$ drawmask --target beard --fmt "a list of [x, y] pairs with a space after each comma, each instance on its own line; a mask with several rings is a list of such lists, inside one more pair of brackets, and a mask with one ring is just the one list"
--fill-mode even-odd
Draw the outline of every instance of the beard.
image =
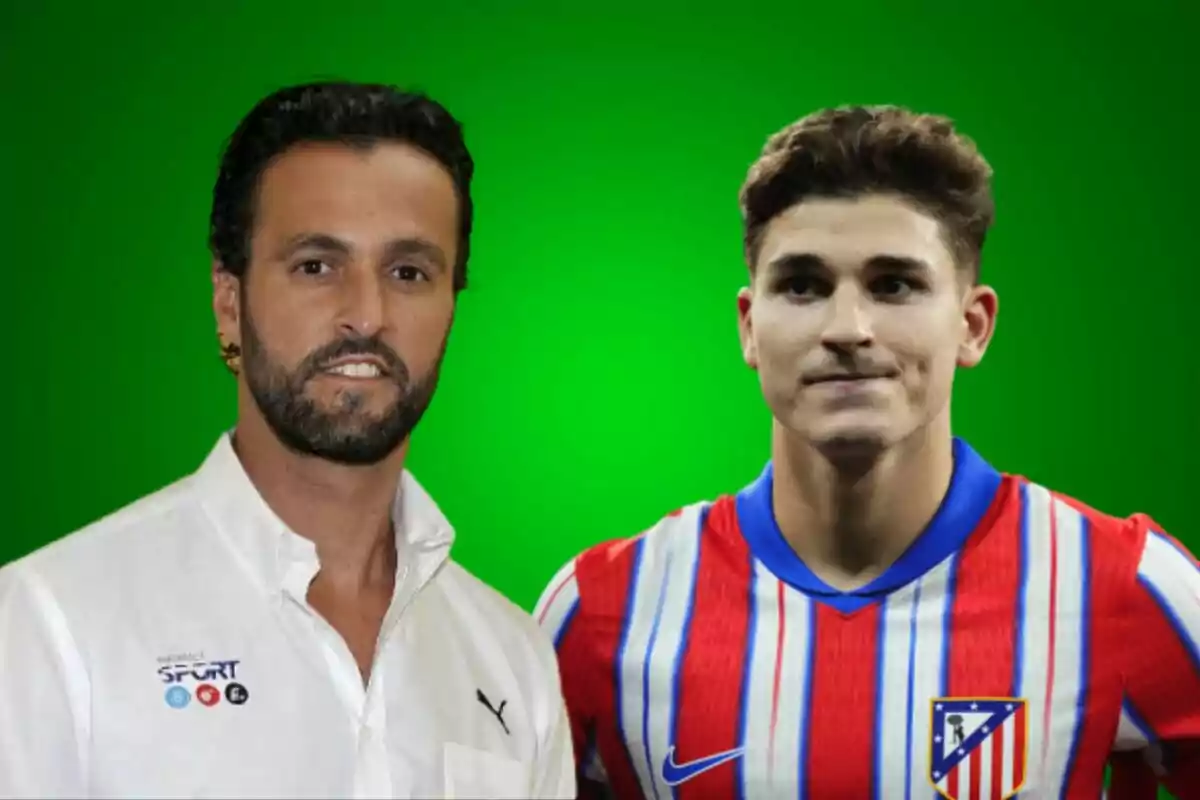
[[[404, 443], [425, 413], [435, 392], [448, 337], [443, 339], [437, 359], [429, 372], [414, 381], [401, 356], [376, 337], [347, 337], [314, 350], [298, 365], [290, 370], [270, 355], [244, 307], [241, 318], [242, 372], [251, 393], [267, 424], [285, 447], [296, 453], [346, 465], [373, 465], [385, 459]], [[332, 407], [322, 407], [305, 393], [308, 383], [323, 371], [324, 366], [335, 359], [358, 355], [371, 355], [383, 361], [387, 377], [396, 387], [398, 398], [380, 413], [372, 413], [365, 409], [366, 392], [350, 390], [339, 393]]]

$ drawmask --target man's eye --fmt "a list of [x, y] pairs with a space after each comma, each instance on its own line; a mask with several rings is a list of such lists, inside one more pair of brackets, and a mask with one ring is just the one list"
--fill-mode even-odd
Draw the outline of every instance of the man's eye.
[[301, 262], [296, 266], [295, 270], [304, 274], [314, 276], [322, 274], [331, 268], [326, 263], [318, 259], [310, 259]]
[[428, 277], [424, 271], [417, 267], [412, 265], [402, 265], [394, 268], [393, 272], [398, 279], [405, 282], [415, 282], [428, 280]]
[[904, 297], [920, 288], [913, 280], [900, 276], [884, 276], [875, 280], [872, 284], [871, 289], [873, 293], [879, 296], [891, 298], [900, 298]]
[[781, 291], [790, 296], [804, 298], [813, 298], [821, 295], [825, 288], [822, 282], [814, 278], [806, 276], [791, 276], [782, 281], [780, 287]]

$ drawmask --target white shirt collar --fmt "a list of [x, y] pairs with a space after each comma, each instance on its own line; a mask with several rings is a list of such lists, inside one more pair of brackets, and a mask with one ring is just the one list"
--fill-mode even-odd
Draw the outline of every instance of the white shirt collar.
[[[314, 543], [291, 530], [268, 505], [251, 481], [233, 447], [230, 432], [225, 432], [195, 475], [203, 507], [220, 532], [229, 540], [245, 565], [269, 592], [284, 591], [303, 601], [309, 584], [320, 568]], [[393, 503], [392, 518], [394, 522], [398, 560], [397, 596], [406, 579], [417, 581], [408, 588], [414, 590], [428, 581], [447, 558], [454, 539], [453, 528], [433, 500], [406, 469], [402, 474]]]

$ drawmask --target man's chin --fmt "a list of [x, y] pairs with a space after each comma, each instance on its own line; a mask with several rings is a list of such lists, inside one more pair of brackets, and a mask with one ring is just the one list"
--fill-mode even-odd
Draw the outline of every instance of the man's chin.
[[892, 440], [888, 433], [882, 426], [865, 425], [846, 425], [818, 432], [810, 438], [810, 443], [836, 470], [849, 476], [866, 473], [874, 466], [892, 444]]
[[295, 449], [302, 454], [345, 466], [371, 466], [381, 463], [394, 453], [403, 443], [403, 439], [397, 441], [351, 436], [323, 436], [306, 440]]

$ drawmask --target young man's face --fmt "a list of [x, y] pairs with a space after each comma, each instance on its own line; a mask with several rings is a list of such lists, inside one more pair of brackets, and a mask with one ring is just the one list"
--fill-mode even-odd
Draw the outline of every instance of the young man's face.
[[258, 194], [249, 266], [242, 281], [217, 271], [214, 302], [221, 334], [242, 347], [241, 379], [253, 402], [243, 404], [243, 413], [260, 413], [284, 444], [297, 451], [344, 463], [367, 464], [382, 460], [405, 440], [431, 400], [454, 311], [453, 271], [458, 247], [458, 198], [450, 175], [433, 157], [403, 144], [381, 143], [366, 151], [335, 145], [302, 145], [286, 152], [263, 173]]
[[973, 366], [981, 360], [993, 330], [997, 304], [992, 289], [973, 285], [957, 267], [940, 222], [907, 201], [885, 194], [848, 199], [816, 198], [799, 203], [770, 221], [763, 233], [752, 286], [739, 294], [740, 331], [745, 361], [758, 372], [766, 401], [780, 425], [826, 452], [839, 447], [881, 449], [896, 444], [947, 410], [956, 366]]

